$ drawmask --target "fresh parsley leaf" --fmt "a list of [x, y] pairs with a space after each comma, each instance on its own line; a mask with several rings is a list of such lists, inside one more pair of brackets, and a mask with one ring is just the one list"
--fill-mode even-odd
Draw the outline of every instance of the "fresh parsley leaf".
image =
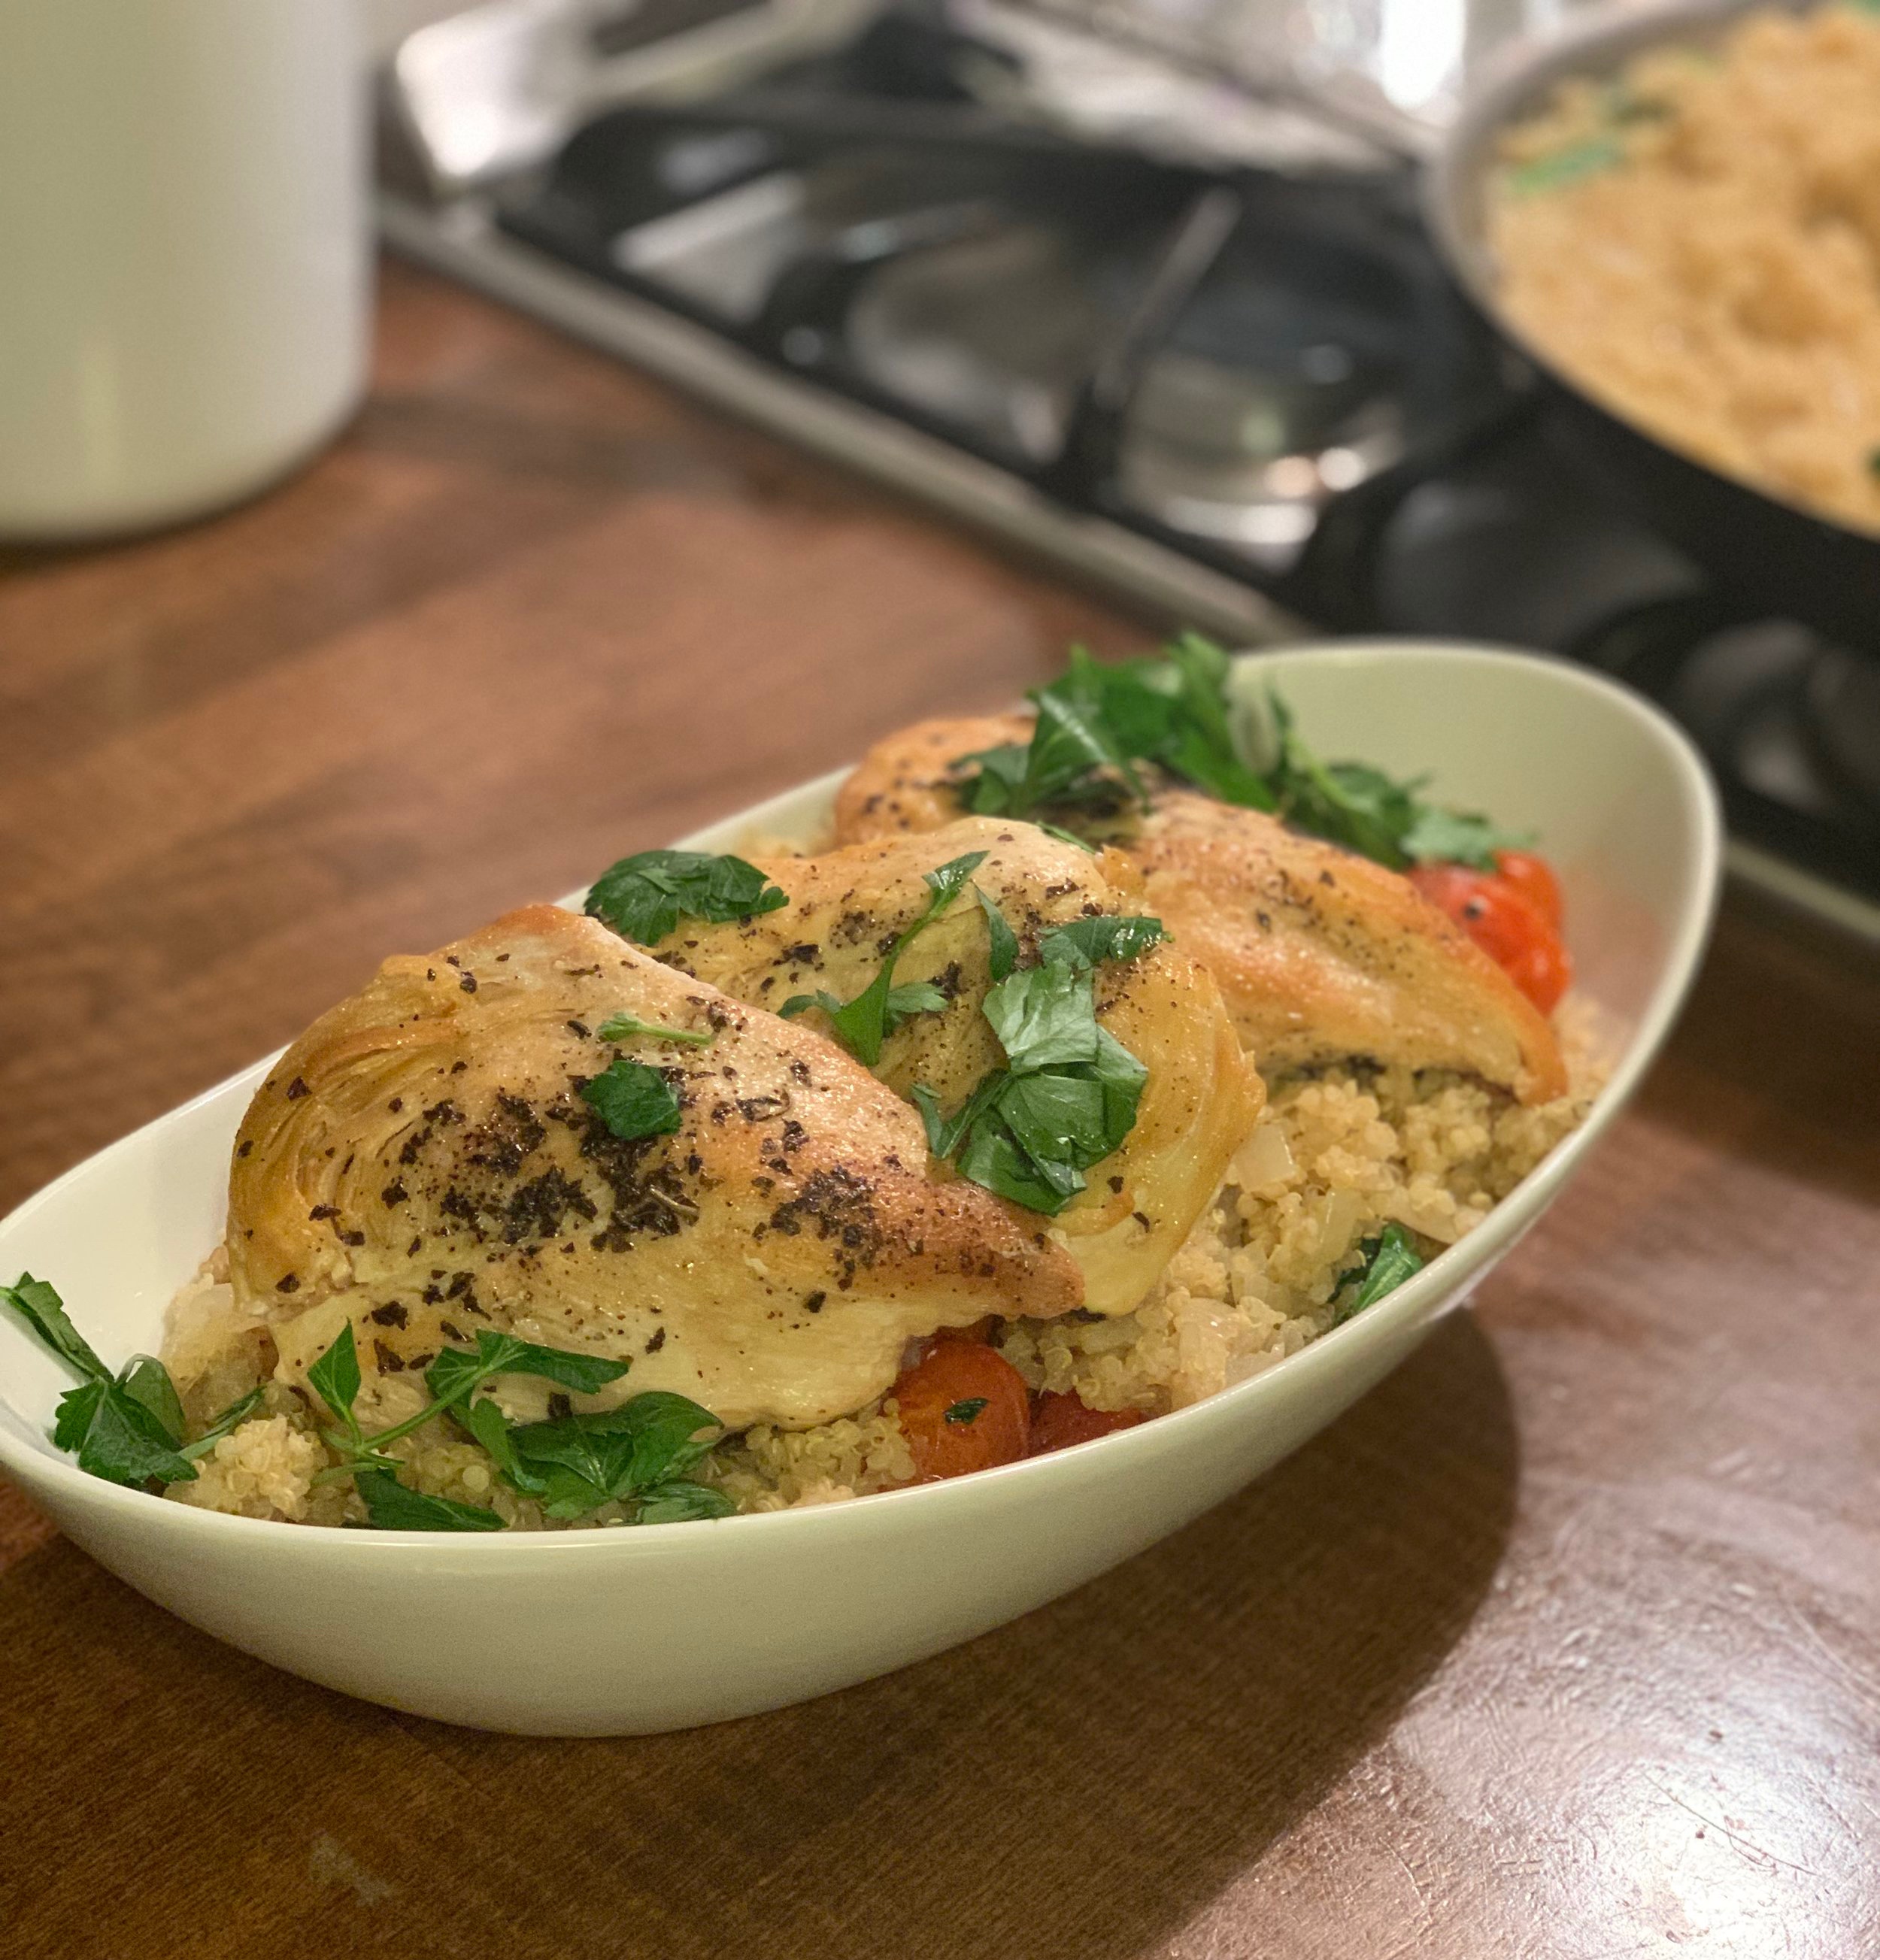
[[944, 1118], [935, 1092], [922, 1083], [910, 1090], [934, 1156], [954, 1157], [961, 1176], [1025, 1208], [1053, 1216], [1086, 1186], [1085, 1172], [1118, 1148], [1134, 1125], [1148, 1071], [1096, 1020], [1092, 972], [1072, 940], [1066, 956], [1018, 971], [989, 991], [983, 1010], [1006, 1052], [1007, 1066], [989, 1073], [952, 1118]]
[[988, 1405], [988, 1398], [974, 1397], [963, 1399], [950, 1405], [944, 1412], [943, 1421], [950, 1424], [970, 1426]]
[[265, 1389], [258, 1384], [218, 1413], [199, 1437], [183, 1445], [179, 1454], [193, 1462], [209, 1452], [221, 1437], [231, 1433], [265, 1403]]
[[1158, 759], [1171, 772], [1225, 801], [1266, 810], [1274, 807], [1270, 786], [1241, 760], [1232, 730], [1225, 694], [1232, 660], [1224, 648], [1197, 634], [1187, 632], [1169, 646], [1165, 654], [1180, 679], [1174, 726]]
[[1042, 961], [1087, 968], [1106, 962], [1122, 962], [1136, 959], [1168, 939], [1168, 934], [1159, 919], [1142, 915], [1104, 915], [1075, 919], [1044, 934], [1039, 944]]
[[716, 1038], [712, 1031], [680, 1029], [648, 1022], [631, 1013], [623, 1013], [614, 1015], [601, 1024], [597, 1032], [601, 1040], [617, 1042], [636, 1036], [648, 1036], [687, 1045], [709, 1046]]
[[1052, 823], [1034, 819], [1035, 826], [1057, 841], [1075, 846], [1086, 854], [1094, 856], [1097, 854], [1097, 846], [1072, 832]]
[[1097, 1028], [1091, 974], [1063, 962], [1050, 962], [1022, 969], [989, 990], [983, 1001], [983, 1013], [1005, 1049], [1011, 1070], [1020, 1074], [1056, 1064], [1095, 1061], [1097, 1051]]
[[931, 1153], [943, 1158], [952, 1155], [973, 1118], [990, 1103], [989, 1091], [1005, 1079], [1005, 1071], [1000, 1070], [991, 1072], [953, 1119], [943, 1118], [937, 1093], [928, 1085], [916, 1082], [909, 1089], [909, 1096], [922, 1118]]
[[[1185, 633], [1154, 658], [1104, 664], [1075, 646], [1065, 675], [1031, 696], [1040, 714], [1021, 782], [1026, 796], [989, 816], [1025, 816], [1040, 803], [1072, 803], [1115, 794], [1117, 775], [1139, 802], [1148, 802], [1133, 762], [1152, 762], [1228, 803], [1273, 810], [1273, 793], [1262, 775], [1240, 760], [1227, 706], [1227, 678], [1234, 667], [1228, 651], [1197, 633]], [[1081, 751], [1066, 740], [1066, 727], [1083, 735]], [[1082, 769], [1069, 770], [1082, 752]]]
[[631, 1363], [532, 1344], [510, 1334], [480, 1329], [474, 1348], [446, 1348], [433, 1360], [424, 1377], [433, 1399], [413, 1414], [384, 1430], [364, 1436], [352, 1411], [360, 1379], [350, 1322], [333, 1344], [308, 1371], [310, 1380], [347, 1425], [346, 1436], [328, 1433], [327, 1440], [352, 1459], [327, 1474], [342, 1476], [360, 1468], [384, 1467], [384, 1448], [467, 1402], [476, 1388], [498, 1374], [520, 1373], [540, 1376], [573, 1391], [591, 1393], [626, 1375]]
[[[479, 1354], [490, 1373], [516, 1373], [543, 1378], [564, 1389], [582, 1393], [593, 1393], [626, 1375], [631, 1367], [630, 1360], [563, 1350], [521, 1341], [511, 1335], [492, 1335], [485, 1331], [478, 1335]], [[487, 1344], [495, 1358], [485, 1360]]]
[[374, 1468], [360, 1471], [354, 1482], [365, 1502], [372, 1527], [378, 1529], [445, 1532], [488, 1531], [503, 1529], [505, 1521], [493, 1509], [470, 1505], [412, 1491], [388, 1470]]
[[1126, 794], [1139, 803], [1145, 799], [1142, 784], [1098, 715], [1092, 715], [1089, 705], [1059, 685], [1031, 693], [1037, 715], [1029, 746], [1009, 745], [961, 757], [953, 765], [957, 771], [978, 765], [977, 773], [961, 779], [957, 791], [965, 809], [980, 814], [1026, 818], [1040, 806], [1083, 803], [1112, 803]]
[[722, 1491], [684, 1480], [674, 1480], [654, 1485], [641, 1493], [635, 1522], [642, 1525], [717, 1519], [735, 1514], [736, 1505]]
[[551, 1517], [571, 1519], [611, 1500], [628, 1499], [657, 1484], [670, 1482], [709, 1452], [720, 1427], [709, 1412], [680, 1395], [652, 1390], [605, 1412], [553, 1419], [510, 1429], [509, 1442], [521, 1465], [546, 1482], [544, 1508]]
[[885, 1024], [889, 1031], [919, 1013], [944, 1011], [948, 1004], [946, 996], [932, 982], [922, 982], [897, 985], [890, 989], [886, 1001]]
[[1533, 842], [1532, 833], [1517, 833], [1502, 829], [1483, 815], [1449, 810], [1423, 804], [1401, 839], [1402, 851], [1416, 863], [1457, 862], [1485, 872], [1496, 869], [1496, 851], [1523, 848]]
[[94, 1379], [109, 1379], [111, 1373], [71, 1321], [57, 1290], [48, 1282], [23, 1271], [12, 1287], [0, 1287], [0, 1300], [20, 1316], [45, 1347], [77, 1373]]
[[973, 886], [974, 896], [986, 919], [989, 941], [989, 962], [991, 978], [995, 983], [1008, 978], [1015, 969], [1018, 955], [1018, 940], [995, 901], [980, 886]]
[[[961, 1176], [1013, 1203], [1046, 1215], [1054, 1215], [1063, 1209], [1069, 1196], [1059, 1182], [1047, 1176], [1018, 1141], [997, 1109], [980, 1115], [969, 1126], [954, 1160]], [[1074, 1179], [1075, 1188], [1082, 1188], [1082, 1179]]]
[[923, 874], [923, 880], [933, 896], [926, 911], [903, 936], [903, 943], [939, 915], [967, 885], [989, 854], [983, 851], [963, 854]]
[[[425, 1380], [434, 1399], [416, 1412], [386, 1429], [364, 1437], [349, 1414], [348, 1436], [328, 1435], [327, 1440], [352, 1459], [327, 1475], [349, 1475], [360, 1468], [384, 1467], [384, 1450], [387, 1445], [413, 1433], [444, 1413], [460, 1411], [478, 1387], [497, 1374], [521, 1373], [537, 1376], [575, 1392], [591, 1393], [627, 1373], [631, 1363], [534, 1344], [508, 1333], [480, 1330], [474, 1348], [445, 1348], [425, 1371]], [[342, 1357], [340, 1385], [343, 1387], [344, 1360]], [[356, 1376], [356, 1354], [352, 1366]]]
[[789, 997], [776, 1010], [780, 1019], [795, 1019], [812, 1008], [818, 1008], [831, 1015], [840, 1011], [844, 1004], [837, 997], [825, 990], [818, 990], [814, 992]]
[[922, 875], [931, 896], [925, 909], [894, 940], [870, 985], [849, 1001], [840, 1001], [827, 991], [791, 997], [777, 1010], [786, 1020], [815, 1007], [824, 1013], [837, 1039], [864, 1065], [871, 1068], [878, 1064], [885, 1039], [913, 1015], [945, 1009], [946, 998], [929, 983], [913, 983], [897, 988], [893, 979], [896, 965], [910, 943], [951, 905], [989, 854], [983, 851], [964, 854]]
[[53, 1438], [56, 1446], [75, 1453], [78, 1468], [107, 1481], [139, 1489], [154, 1481], [166, 1483], [193, 1481], [198, 1475], [193, 1465], [179, 1452], [176, 1440], [154, 1414], [118, 1381], [91, 1381], [62, 1396], [56, 1409]]
[[663, 1074], [645, 1064], [617, 1055], [607, 1070], [582, 1086], [580, 1093], [614, 1136], [626, 1141], [675, 1132], [680, 1128], [681, 1112], [677, 1093]]
[[546, 1481], [524, 1467], [511, 1442], [511, 1426], [495, 1400], [485, 1396], [472, 1401], [456, 1413], [464, 1427], [493, 1459], [501, 1475], [518, 1491], [527, 1495], [540, 1495], [546, 1491]]
[[1424, 1262], [1404, 1228], [1394, 1222], [1386, 1225], [1379, 1235], [1359, 1242], [1360, 1264], [1343, 1278], [1334, 1297], [1334, 1327], [1343, 1324], [1394, 1290], [1422, 1269]]
[[12, 1287], [0, 1287], [0, 1301], [15, 1312], [49, 1351], [86, 1380], [62, 1395], [56, 1406], [52, 1439], [57, 1448], [75, 1456], [80, 1469], [129, 1488], [194, 1480], [198, 1474], [180, 1446], [185, 1425], [182, 1406], [167, 1369], [153, 1357], [135, 1356], [116, 1378], [71, 1321], [53, 1285], [23, 1272]]
[[180, 1401], [167, 1370], [159, 1359], [146, 1355], [134, 1356], [116, 1378], [123, 1391], [147, 1410], [174, 1444], [181, 1444], [186, 1423]]
[[361, 1431], [353, 1409], [362, 1382], [353, 1329], [349, 1319], [332, 1344], [307, 1370], [307, 1380], [332, 1413], [344, 1424], [349, 1435], [356, 1440]]
[[1086, 1169], [1120, 1147], [1133, 1126], [1148, 1075], [1147, 1068], [1106, 1029], [1098, 1026], [1098, 1054], [1093, 1068], [1094, 1078], [1104, 1091], [1103, 1127]]
[[480, 1329], [474, 1349], [445, 1348], [425, 1372], [425, 1381], [438, 1404], [447, 1405], [464, 1399], [479, 1386], [496, 1374], [521, 1373], [546, 1379], [566, 1389], [591, 1394], [625, 1376], [631, 1367], [629, 1361], [557, 1349], [524, 1341], [511, 1334]]
[[1507, 188], [1517, 195], [1525, 196], [1563, 188], [1620, 164], [1626, 154], [1621, 145], [1611, 136], [1603, 135], [1585, 139], [1512, 167], [1505, 173]]
[[[1322, 762], [1298, 737], [1289, 708], [1273, 690], [1268, 695], [1276, 758], [1263, 775], [1241, 756], [1226, 691], [1232, 660], [1214, 642], [1190, 632], [1171, 642], [1158, 657], [1104, 664], [1073, 648], [1066, 673], [1032, 696], [1039, 714], [1030, 746], [1011, 746], [958, 759], [958, 791], [966, 808], [985, 814], [1028, 817], [1040, 807], [1117, 803], [1125, 792], [1142, 801], [1142, 787], [1131, 765], [1144, 760], [1225, 801], [1281, 814], [1291, 823], [1397, 870], [1423, 861], [1454, 861], [1493, 870], [1495, 851], [1531, 842], [1501, 830], [1482, 816], [1445, 810], [1423, 799], [1420, 781], [1400, 782], [1365, 763]], [[1082, 842], [1047, 823], [1053, 835]]]
[[443, 1348], [425, 1372], [425, 1380], [436, 1405], [448, 1406], [466, 1401], [477, 1386], [508, 1363], [510, 1351], [524, 1350], [527, 1344], [508, 1335], [480, 1329], [474, 1348]]
[[588, 894], [585, 910], [632, 941], [650, 946], [673, 931], [682, 915], [718, 924], [766, 913], [788, 903], [786, 893], [769, 883], [758, 868], [733, 855], [655, 849], [620, 859], [596, 880]]
[[[975, 773], [960, 777], [956, 791], [964, 809], [977, 814], [1012, 815], [1038, 799], [1028, 781], [1028, 767], [1031, 752], [1025, 744], [1009, 744], [959, 756], [951, 766], [957, 772], [977, 767]], [[1080, 767], [1072, 776], [1083, 773]]]
[[1029, 1159], [1034, 1171], [1064, 1201], [1085, 1188], [1084, 1169], [1114, 1148], [1107, 1122], [1106, 1087], [1091, 1072], [1079, 1075], [1066, 1071], [1044, 1071], [1017, 1079], [1002, 1096], [996, 1107], [1014, 1139]]
[[1272, 775], [1283, 816], [1292, 825], [1400, 871], [1413, 863], [1451, 860], [1493, 870], [1496, 850], [1518, 847], [1532, 839], [1499, 829], [1483, 817], [1444, 810], [1422, 800], [1423, 778], [1400, 783], [1369, 765], [1353, 762], [1324, 763], [1298, 737], [1291, 711], [1276, 692], [1268, 690], [1268, 708], [1278, 751]]
[[62, 1393], [56, 1405], [52, 1439], [56, 1448], [68, 1453], [75, 1453], [82, 1442], [104, 1392], [110, 1383], [107, 1380], [93, 1380]]

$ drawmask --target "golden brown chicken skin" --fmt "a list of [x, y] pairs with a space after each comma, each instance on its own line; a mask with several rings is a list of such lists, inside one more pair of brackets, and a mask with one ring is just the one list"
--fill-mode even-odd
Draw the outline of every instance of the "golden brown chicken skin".
[[[321, 1017], [280, 1061], [247, 1112], [232, 1162], [228, 1249], [237, 1304], [266, 1314], [291, 1382], [351, 1319], [368, 1381], [414, 1368], [486, 1327], [633, 1363], [604, 1402], [655, 1387], [690, 1395], [734, 1427], [759, 1420], [809, 1426], [859, 1408], [890, 1386], [909, 1338], [992, 1314], [1054, 1316], [1081, 1303], [1080, 1273], [1035, 1218], [973, 1185], [933, 1180], [917, 1114], [814, 1028], [755, 1011], [634, 949], [591, 919], [544, 905], [518, 912], [430, 956], [390, 959], [364, 990]], [[680, 1108], [677, 1133], [623, 1141], [580, 1093], [619, 1055], [658, 1070]], [[602, 1023], [620, 1013], [712, 1036], [702, 1047], [640, 1035], [602, 1040]]]
[[[923, 874], [972, 851], [986, 853], [973, 878], [1017, 934], [1021, 965], [1037, 959], [1040, 938], [1054, 926], [1097, 914], [1138, 913], [1145, 909], [1129, 867], [1113, 853], [1099, 859], [1028, 824], [968, 818], [926, 833], [898, 835], [814, 858], [757, 861], [790, 901], [783, 908], [721, 926], [686, 921], [655, 950], [738, 999], [771, 1006], [820, 988], [845, 1001], [861, 991], [878, 971], [885, 946], [924, 910], [930, 895]], [[1114, 1315], [1139, 1305], [1217, 1188], [1230, 1157], [1251, 1129], [1263, 1104], [1263, 1084], [1245, 1059], [1213, 978], [1184, 951], [1163, 944], [1134, 959], [1101, 966], [1095, 981], [1098, 1020], [1149, 1071], [1133, 1126], [1120, 1148], [1088, 1172], [1089, 1186], [1050, 1222], [1083, 1268], [1087, 1309]], [[988, 926], [970, 892], [963, 892], [897, 961], [896, 982], [932, 982], [948, 1001], [945, 1010], [916, 1015], [887, 1039], [875, 1072], [900, 1094], [924, 1083], [951, 1114], [1005, 1057], [981, 1008], [991, 982]]]
[[[1163, 920], [1180, 947], [1212, 973], [1241, 1039], [1269, 1078], [1292, 1068], [1354, 1058], [1473, 1074], [1534, 1103], [1564, 1093], [1567, 1074], [1552, 1028], [1499, 966], [1403, 877], [1369, 861], [1292, 830], [1271, 816], [1178, 788], [1161, 788], [1148, 812], [1115, 840], [1142, 880], [1146, 908]], [[837, 840], [843, 844], [922, 830], [957, 819], [953, 760], [963, 754], [1031, 739], [1031, 717], [1016, 714], [915, 724], [876, 744], [842, 788], [836, 803]]]

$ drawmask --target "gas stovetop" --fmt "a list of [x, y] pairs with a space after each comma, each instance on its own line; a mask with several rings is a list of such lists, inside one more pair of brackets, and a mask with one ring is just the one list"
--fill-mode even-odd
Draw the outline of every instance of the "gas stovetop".
[[[927, 15], [891, 12], [840, 42], [745, 59], [715, 93], [683, 102], [637, 95], [567, 116], [572, 133], [454, 173], [387, 186], [381, 208], [392, 243], [770, 426], [996, 529], [1187, 622], [1252, 640], [1318, 632], [1464, 637], [1547, 648], [1615, 673], [1665, 704], [1704, 748], [1722, 783], [1739, 874], [1870, 937], [1880, 939], [1880, 654], [1830, 646], [1792, 623], [1743, 616], [1552, 447], [1544, 402], [1455, 298], [1419, 228], [1410, 172], [1387, 161], [1308, 175], [1200, 164], [1076, 140], [984, 105], [986, 73], [1009, 57]], [[436, 117], [419, 72], [406, 94], [407, 131]], [[715, 4], [699, 33], [722, 35], [739, 14]]]

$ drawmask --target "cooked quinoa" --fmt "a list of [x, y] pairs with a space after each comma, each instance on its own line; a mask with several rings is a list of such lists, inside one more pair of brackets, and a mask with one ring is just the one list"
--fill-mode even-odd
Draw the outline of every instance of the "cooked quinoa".
[[[1593, 1029], [1569, 1017], [1565, 1040], [1573, 1086], [1566, 1097], [1531, 1109], [1478, 1081], [1442, 1072], [1343, 1066], [1276, 1080], [1259, 1122], [1233, 1160], [1219, 1193], [1146, 1300], [1131, 1314], [1007, 1322], [996, 1336], [998, 1348], [1034, 1391], [1073, 1391], [1093, 1409], [1167, 1413], [1245, 1379], [1295, 1353], [1334, 1324], [1334, 1296], [1363, 1241], [1394, 1221], [1432, 1255], [1464, 1236], [1582, 1121], [1601, 1076]], [[833, 1501], [910, 1482], [915, 1467], [891, 1396], [849, 1417], [796, 1433], [761, 1424], [725, 1440], [690, 1475], [719, 1487], [747, 1513]], [[268, 1379], [266, 1408], [218, 1443], [195, 1481], [169, 1486], [173, 1500], [239, 1515], [327, 1524], [366, 1522], [365, 1507], [348, 1480], [316, 1481], [330, 1460], [307, 1402], [295, 1391]], [[263, 1322], [237, 1312], [219, 1252], [171, 1303], [163, 1355], [196, 1423], [271, 1374], [274, 1350]], [[560, 1529], [501, 1482], [487, 1454], [441, 1418], [394, 1446], [413, 1489], [494, 1509], [513, 1526]], [[392, 1376], [378, 1383], [370, 1423], [388, 1427], [421, 1405], [417, 1383]], [[584, 1518], [578, 1528], [625, 1522], [617, 1503]], [[534, 1405], [505, 1411], [534, 1418]]]

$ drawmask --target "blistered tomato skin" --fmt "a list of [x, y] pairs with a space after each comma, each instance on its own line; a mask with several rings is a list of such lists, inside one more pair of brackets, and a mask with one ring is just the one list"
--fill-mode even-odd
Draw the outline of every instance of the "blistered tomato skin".
[[1137, 1424], [1146, 1419], [1141, 1411], [1106, 1411], [1091, 1409], [1075, 1393], [1048, 1392], [1039, 1395], [1032, 1411], [1029, 1453], [1034, 1457], [1072, 1446]]
[[1516, 889], [1539, 912], [1557, 935], [1563, 932], [1564, 915], [1563, 896], [1557, 877], [1547, 861], [1535, 854], [1518, 851], [1501, 851], [1494, 854], [1499, 876]]
[[1559, 935], [1535, 905], [1514, 883], [1497, 873], [1481, 873], [1457, 864], [1419, 865], [1407, 874], [1421, 895], [1457, 922], [1504, 970], [1541, 1012], [1550, 1014], [1566, 991], [1571, 978], [1571, 960]]
[[1029, 1392], [1021, 1375], [990, 1347], [958, 1339], [939, 1341], [917, 1364], [903, 1371], [892, 1389], [899, 1421], [915, 1461], [916, 1482], [941, 1481], [1018, 1460], [1028, 1454], [1031, 1429]]

